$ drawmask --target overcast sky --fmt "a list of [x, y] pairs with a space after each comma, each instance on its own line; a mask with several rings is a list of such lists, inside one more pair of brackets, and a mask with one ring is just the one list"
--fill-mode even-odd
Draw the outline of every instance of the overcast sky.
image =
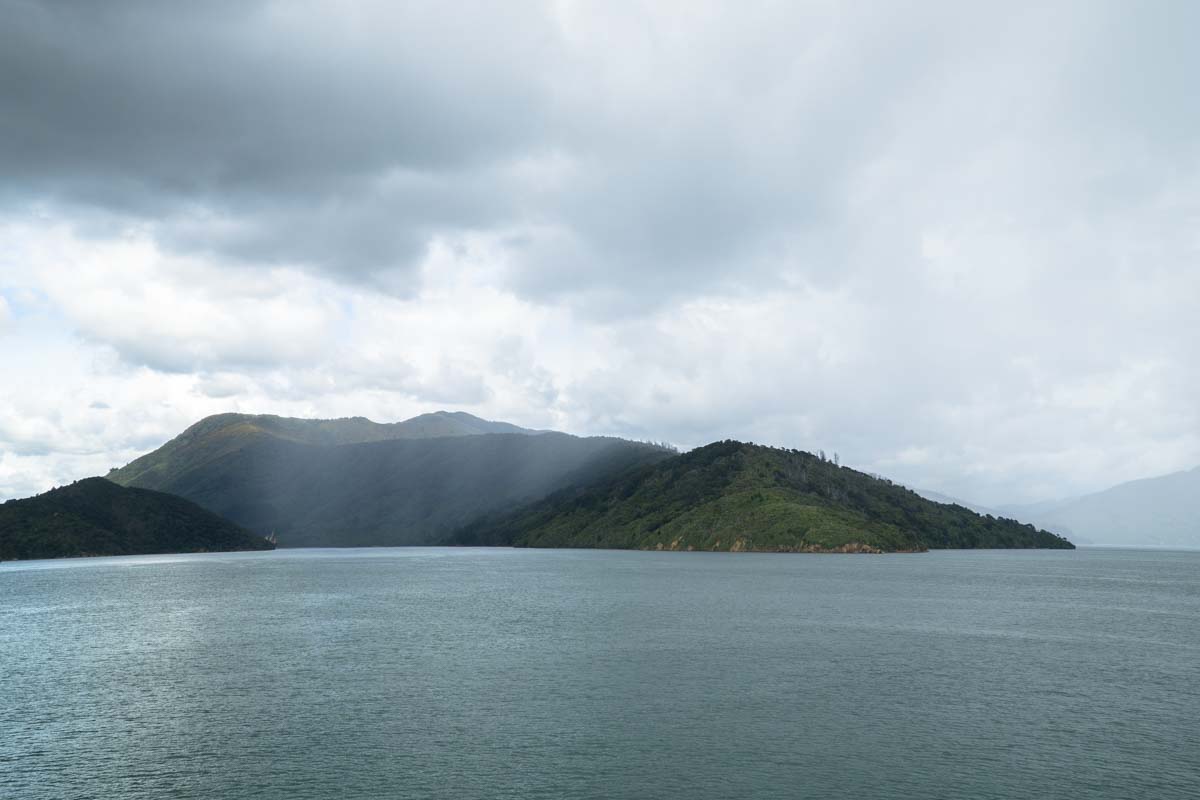
[[671, 441], [685, 448], [725, 437], [841, 454], [842, 463], [989, 505], [1059, 497], [1200, 464], [1200, 52], [1200, 2], [636, 3], [50, 2], [0, 1], [0, 499], [27, 495], [128, 462], [207, 414], [230, 410], [393, 421], [435, 409], [461, 410], [535, 427]]

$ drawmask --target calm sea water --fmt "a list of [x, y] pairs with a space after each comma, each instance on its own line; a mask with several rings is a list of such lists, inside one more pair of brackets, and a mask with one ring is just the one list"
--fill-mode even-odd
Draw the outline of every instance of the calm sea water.
[[848, 556], [429, 549], [386, 549], [95, 559], [0, 564], [0, 797], [9, 798], [908, 798], [1200, 798], [1200, 553], [1139, 551], [949, 552], [899, 556]]

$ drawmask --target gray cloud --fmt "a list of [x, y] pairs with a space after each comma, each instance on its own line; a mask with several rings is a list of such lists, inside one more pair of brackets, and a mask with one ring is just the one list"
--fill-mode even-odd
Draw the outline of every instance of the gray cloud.
[[[819, 281], [853, 266], [830, 238], [854, 222], [847, 190], [896, 158], [913, 170], [907, 190], [918, 194], [930, 182], [971, 179], [980, 157], [1033, 150], [1062, 174], [1025, 174], [1026, 186], [988, 186], [985, 175], [958, 189], [983, 193], [1028, 189], [1035, 203], [1131, 201], [1183, 152], [1194, 153], [1197, 118], [1187, 82], [1200, 66], [1182, 34], [1200, 13], [1188, 4], [1150, 6], [1132, 25], [1119, 8], [1100, 4], [960, 8], [956, 3], [853, 11], [818, 5], [681, 15], [672, 8], [468, 5], [446, 14], [432, 5], [197, 3], [182, 9], [141, 2], [82, 4], [20, 2], [11, 7], [0, 35], [0, 162], [8, 200], [90, 208], [150, 222], [163, 245], [262, 265], [297, 264], [362, 278], [409, 271], [436, 237], [516, 229], [513, 285], [531, 296], [558, 297], [636, 281], [638, 306], [679, 294], [680, 283], [728, 282], [733, 268], [763, 281], [789, 261]], [[1160, 162], [1094, 172], [1098, 160], [1120, 163], [1132, 157]]]
[[[921, 98], [941, 86], [945, 64], [976, 48], [979, 26], [1004, 23], [999, 14], [964, 15], [950, 6], [856, 14], [818, 6], [681, 16], [673, 9], [615, 7], [609, 14], [565, 6], [471, 4], [450, 15], [429, 7], [199, 3], [178, 10], [140, 2], [87, 5], [30, 2], [15, 5], [0, 39], [0, 159], [10, 200], [84, 206], [149, 221], [166, 246], [230, 256], [252, 264], [294, 263], [361, 276], [410, 268], [436, 236], [519, 228], [534, 245], [516, 251], [515, 285], [534, 296], [570, 294], [639, 277], [643, 299], [677, 294], [680, 281], [724, 279], [732, 262], [744, 268], [787, 254], [815, 272], [839, 269], [796, 249], [797, 241], [838, 226], [848, 177], [864, 167]], [[547, 176], [535, 165], [558, 163], [564, 174]]]

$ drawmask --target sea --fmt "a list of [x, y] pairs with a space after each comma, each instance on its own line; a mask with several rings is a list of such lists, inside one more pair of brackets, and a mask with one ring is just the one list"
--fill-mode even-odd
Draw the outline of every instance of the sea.
[[407, 548], [282, 550], [260, 553], [101, 558], [0, 563], [0, 797], [15, 800], [78, 798], [455, 798], [855, 798], [1200, 798], [1200, 552], [1099, 549], [1068, 551], [957, 551], [894, 555], [829, 555]]

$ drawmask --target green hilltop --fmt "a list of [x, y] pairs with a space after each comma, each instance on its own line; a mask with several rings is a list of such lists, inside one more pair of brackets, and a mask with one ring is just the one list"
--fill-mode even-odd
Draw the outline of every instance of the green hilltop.
[[1066, 539], [1011, 520], [982, 516], [960, 506], [937, 504], [888, 481], [831, 463], [808, 453], [725, 440], [627, 472], [594, 485], [565, 489], [523, 509], [481, 519], [459, 530], [448, 541], [453, 544], [640, 549], [796, 552], [888, 552], [951, 548], [1074, 548]]
[[185, 499], [155, 491], [122, 487], [102, 478], [89, 478], [29, 498], [8, 501], [0, 506], [0, 560], [54, 558], [60, 557], [274, 549], [267, 541]]

